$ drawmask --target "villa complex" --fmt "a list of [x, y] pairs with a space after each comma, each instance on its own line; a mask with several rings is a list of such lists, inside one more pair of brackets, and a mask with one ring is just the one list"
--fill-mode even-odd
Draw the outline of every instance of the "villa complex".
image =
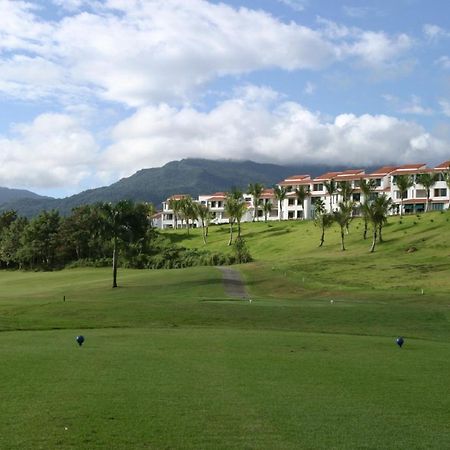
[[[313, 219], [314, 215], [314, 205], [319, 199], [323, 201], [327, 212], [331, 212], [338, 209], [339, 204], [342, 200], [342, 191], [338, 189], [330, 195], [326, 187], [327, 182], [333, 181], [338, 188], [344, 184], [351, 188], [351, 199], [355, 204], [355, 214], [358, 214], [358, 205], [365, 201], [364, 195], [360, 188], [361, 180], [372, 180], [373, 188], [370, 195], [373, 197], [384, 194], [391, 199], [394, 205], [393, 214], [399, 213], [402, 201], [402, 196], [396, 182], [398, 175], [408, 175], [413, 183], [403, 194], [403, 213], [424, 212], [427, 208], [427, 202], [429, 210], [443, 210], [449, 208], [449, 187], [446, 180], [450, 165], [450, 161], [446, 161], [433, 168], [429, 168], [424, 164], [411, 164], [399, 166], [385, 166], [367, 175], [363, 169], [354, 169], [337, 172], [329, 172], [313, 179], [308, 175], [294, 175], [278, 183], [278, 187], [283, 187], [287, 189], [286, 198], [280, 202], [276, 197], [274, 189], [265, 189], [259, 199], [257, 216], [259, 220]], [[227, 196], [226, 192], [218, 192], [211, 195], [202, 195], [193, 201], [207, 206], [212, 214], [211, 224], [229, 223], [225, 211]], [[186, 195], [175, 195], [163, 202], [163, 209], [156, 222], [160, 228], [173, 228], [182, 225], [171, 208], [171, 199], [181, 199]], [[255, 209], [254, 197], [250, 194], [244, 194], [243, 199], [246, 203], [247, 208], [242, 220], [244, 222], [253, 220]], [[426, 187], [420, 184], [420, 175], [428, 173], [436, 176], [428, 195]], [[303, 203], [298, 200], [296, 191], [303, 187], [308, 192]], [[269, 201], [271, 205], [270, 212], [263, 214], [263, 205]]]

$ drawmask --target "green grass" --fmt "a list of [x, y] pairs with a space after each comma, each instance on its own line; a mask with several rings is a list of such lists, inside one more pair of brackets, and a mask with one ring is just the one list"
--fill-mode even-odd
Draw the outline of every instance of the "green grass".
[[[384, 235], [386, 242], [369, 255], [370, 243], [361, 241], [362, 225], [355, 220], [347, 238], [347, 252], [340, 252], [337, 229], [328, 230], [324, 248], [317, 249], [319, 232], [310, 222], [244, 224], [243, 232], [255, 262], [237, 267], [246, 279], [253, 303], [225, 297], [219, 271], [213, 267], [166, 271], [119, 270], [119, 289], [111, 289], [110, 269], [76, 269], [50, 273], [0, 272], [0, 344], [1, 372], [0, 448], [11, 449], [176, 449], [356, 449], [444, 449], [450, 441], [450, 411], [448, 375], [450, 371], [450, 251], [449, 214], [435, 214], [391, 219]], [[228, 227], [211, 227], [208, 248], [227, 252]], [[199, 229], [188, 238], [183, 230], [167, 233], [184, 246], [203, 247]], [[405, 346], [399, 350], [394, 341], [399, 334], [405, 336]], [[87, 338], [82, 348], [76, 346], [75, 337], [81, 333]], [[412, 245], [418, 251], [407, 253]]]

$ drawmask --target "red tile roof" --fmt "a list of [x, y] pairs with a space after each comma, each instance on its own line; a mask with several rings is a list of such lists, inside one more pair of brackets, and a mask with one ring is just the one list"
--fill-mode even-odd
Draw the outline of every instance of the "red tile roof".
[[450, 160], [446, 161], [445, 161], [440, 164], [436, 167], [436, 169], [441, 170], [448, 170], [450, 166]]
[[264, 189], [261, 195], [261, 198], [265, 198], [263, 199], [270, 198], [275, 198], [274, 189]]
[[304, 174], [302, 175], [296, 175], [290, 176], [282, 181], [278, 183], [278, 185], [283, 186], [289, 185], [308, 184], [308, 180], [312, 180], [311, 179], [310, 175]]
[[333, 179], [338, 175], [344, 172], [328, 172], [316, 178], [312, 181], [326, 180], [325, 181]]
[[396, 171], [402, 171], [415, 170], [424, 169], [426, 168], [426, 164], [420, 163], [418, 164], [408, 164], [397, 167]]
[[398, 168], [398, 166], [384, 166], [370, 174], [370, 177], [377, 177], [381, 176], [386, 175], [392, 172]]
[[173, 195], [166, 200], [179, 200], [190, 196], [186, 194], [175, 194]]

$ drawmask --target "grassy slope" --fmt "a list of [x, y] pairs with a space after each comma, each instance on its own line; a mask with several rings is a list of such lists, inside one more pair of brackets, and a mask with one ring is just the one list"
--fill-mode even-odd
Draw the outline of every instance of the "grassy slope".
[[[120, 289], [110, 290], [110, 270], [70, 270], [52, 273], [0, 272], [0, 346], [2, 394], [0, 413], [0, 448], [285, 448], [445, 448], [450, 439], [449, 426], [448, 374], [450, 367], [449, 323], [450, 249], [448, 214], [426, 214], [420, 218], [392, 219], [385, 232], [386, 242], [373, 254], [367, 253], [369, 243], [360, 241], [361, 224], [353, 222], [346, 253], [339, 250], [337, 229], [328, 230], [325, 247], [318, 250], [318, 230], [310, 223], [245, 224], [243, 230], [255, 262], [241, 267], [253, 297], [253, 304], [224, 298], [219, 272], [212, 267], [169, 271], [143, 271], [119, 270]], [[227, 252], [227, 228], [211, 227], [209, 248]], [[170, 232], [170, 236], [187, 246], [202, 246], [199, 229], [188, 238], [183, 231]], [[86, 344], [78, 349], [73, 338], [81, 331], [86, 337]], [[401, 334], [407, 337], [403, 350], [395, 347], [394, 338]], [[419, 249], [413, 253], [405, 252], [411, 245]]]

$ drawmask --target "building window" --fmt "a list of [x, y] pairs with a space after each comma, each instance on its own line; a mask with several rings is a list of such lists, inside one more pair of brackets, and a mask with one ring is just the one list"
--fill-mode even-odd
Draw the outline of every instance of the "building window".
[[359, 187], [360, 185], [360, 180], [354, 180], [353, 185], [353, 187]]
[[323, 184], [321, 183], [316, 183], [318, 184], [313, 184], [313, 191], [323, 191]]
[[303, 211], [297, 211], [297, 217], [298, 219], [302, 219], [303, 217]]
[[435, 189], [434, 190], [434, 197], [446, 197], [447, 195], [447, 189], [445, 188], [437, 188]]
[[437, 211], [443, 211], [444, 209], [444, 204], [442, 203], [432, 203], [431, 208], [432, 206], [432, 210]]
[[[402, 197], [401, 192], [402, 191], [396, 190], [395, 193], [395, 199], [401, 199]], [[406, 199], [408, 198], [408, 191], [405, 191], [404, 193], [404, 197], [402, 198]]]
[[360, 193], [356, 193], [352, 194], [353, 201], [358, 202], [360, 201]]
[[294, 211], [289, 211], [288, 214], [288, 219], [293, 219], [294, 217]]
[[288, 205], [291, 206], [295, 205], [295, 199], [291, 198], [289, 198], [288, 201]]
[[218, 201], [217, 203], [217, 207], [220, 208], [224, 205], [221, 205], [224, 203], [222, 201]]
[[381, 180], [382, 182], [381, 178], [376, 178], [375, 181], [375, 186], [377, 187], [381, 187]]
[[416, 192], [416, 198], [427, 198], [427, 191], [423, 189], [417, 189]]

